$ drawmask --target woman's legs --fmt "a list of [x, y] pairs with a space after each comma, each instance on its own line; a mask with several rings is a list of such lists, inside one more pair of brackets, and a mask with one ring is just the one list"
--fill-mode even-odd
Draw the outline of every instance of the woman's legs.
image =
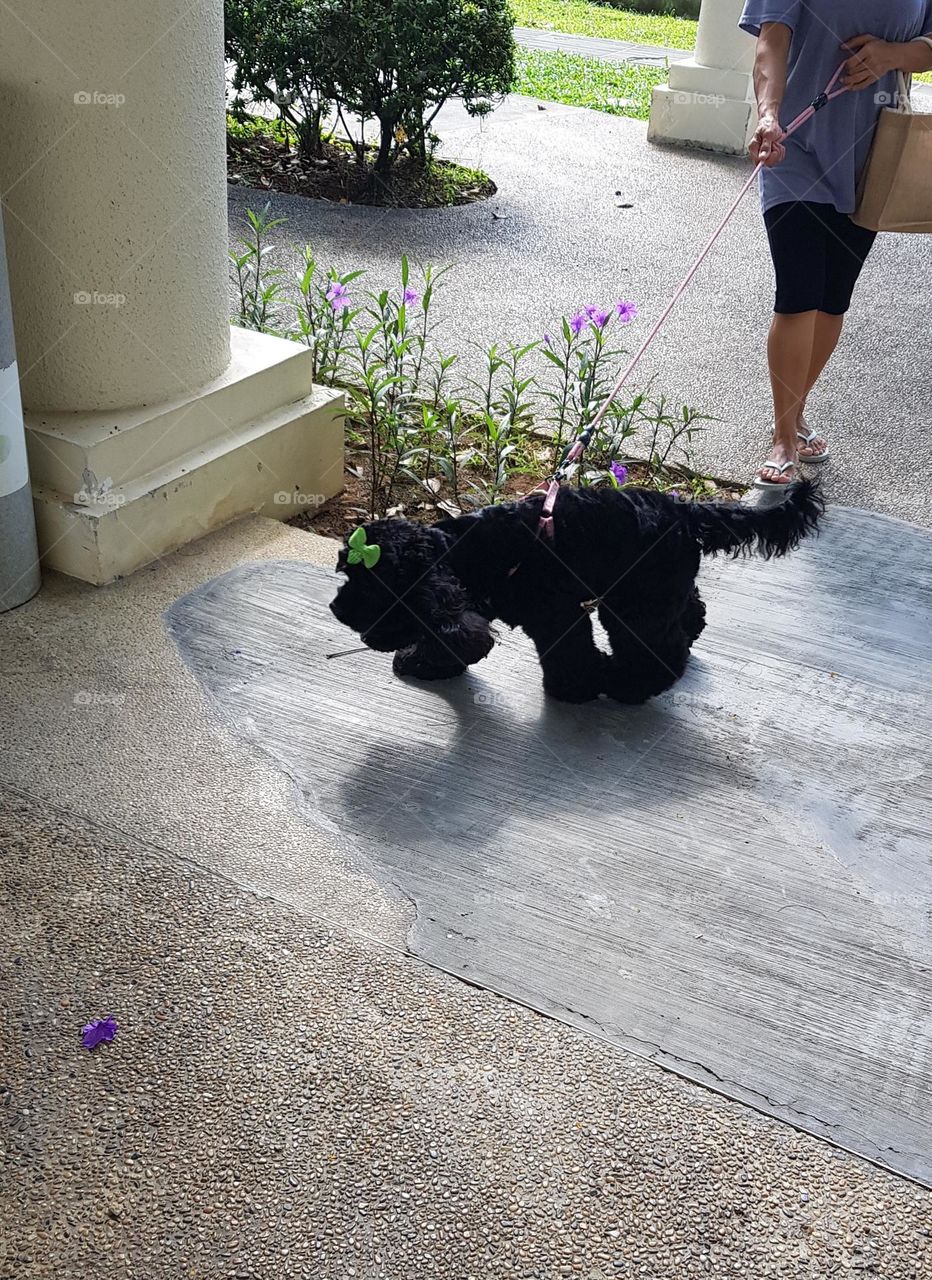
[[[817, 436], [810, 445], [802, 445], [795, 433], [805, 428], [804, 412], [807, 399], [837, 346], [842, 332], [844, 316], [811, 311], [792, 315], [775, 314], [768, 339], [768, 360], [773, 394], [775, 431], [770, 458], [779, 465], [799, 457], [804, 459], [822, 454], [828, 446], [823, 438]], [[761, 470], [762, 478], [775, 482], [793, 478], [765, 465]]]
[[[842, 332], [845, 318], [843, 314], [836, 315], [820, 311], [816, 314], [810, 363], [806, 390], [800, 410], [798, 425], [798, 429], [804, 431], [808, 428], [803, 416], [807, 399], [838, 345]], [[799, 456], [804, 460], [808, 457], [818, 456], [826, 451], [827, 443], [823, 437], [817, 435], [808, 446], [799, 441]]]
[[774, 482], [792, 480], [792, 474], [780, 471], [780, 466], [797, 458], [797, 431], [805, 400], [810, 390], [809, 377], [813, 361], [815, 334], [818, 311], [810, 311], [797, 314], [775, 314], [769, 334], [767, 350], [774, 407], [774, 439], [768, 459], [777, 465], [761, 467], [761, 478]]
[[805, 401], [837, 347], [841, 336], [845, 318], [843, 314], [835, 315], [820, 311], [816, 314], [806, 394], [802, 408], [805, 408]]
[[814, 458], [826, 451], [826, 440], [818, 436], [808, 445], [801, 444], [796, 431], [807, 429], [803, 415], [807, 399], [838, 345], [852, 292], [874, 238], [830, 206], [793, 203], [771, 207], [764, 215], [777, 279], [775, 311], [768, 341], [768, 357], [774, 405], [774, 442], [769, 458], [778, 465], [761, 467], [761, 479], [775, 483], [792, 481], [792, 470], [779, 471], [780, 465], [798, 459]]

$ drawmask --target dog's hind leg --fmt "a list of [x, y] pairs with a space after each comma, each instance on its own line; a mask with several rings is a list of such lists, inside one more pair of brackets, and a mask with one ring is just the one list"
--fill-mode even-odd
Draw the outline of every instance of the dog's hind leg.
[[694, 607], [687, 606], [687, 613], [679, 616], [636, 615], [613, 610], [610, 603], [603, 602], [599, 609], [599, 617], [611, 641], [612, 655], [604, 664], [603, 691], [609, 696], [625, 704], [638, 705], [667, 690], [683, 675], [688, 658], [691, 640], [684, 628], [701, 629], [701, 618]]
[[570, 610], [558, 610], [522, 624], [522, 628], [534, 642], [542, 669], [544, 689], [548, 694], [562, 701], [580, 703], [597, 698], [602, 690], [602, 668], [605, 658], [595, 646], [590, 615], [575, 602]]

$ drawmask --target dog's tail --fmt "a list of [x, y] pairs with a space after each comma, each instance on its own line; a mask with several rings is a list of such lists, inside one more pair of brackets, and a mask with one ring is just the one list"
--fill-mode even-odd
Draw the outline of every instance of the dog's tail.
[[758, 506], [738, 502], [720, 503], [686, 503], [681, 505], [682, 517], [705, 554], [730, 553], [734, 555], [757, 554], [767, 558], [781, 556], [796, 548], [801, 539], [810, 534], [816, 533], [825, 505], [817, 484], [807, 479], [790, 485], [784, 498], [774, 505]]

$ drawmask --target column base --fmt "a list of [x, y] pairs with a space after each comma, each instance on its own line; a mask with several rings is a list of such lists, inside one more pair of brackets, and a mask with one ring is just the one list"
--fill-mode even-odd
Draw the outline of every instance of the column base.
[[733, 70], [705, 67], [690, 60], [670, 67], [670, 83], [657, 87], [653, 92], [648, 134], [649, 141], [695, 147], [726, 154], [744, 154], [756, 125], [756, 109], [750, 100], [750, 79], [746, 73]]
[[95, 414], [26, 414], [27, 441], [42, 565], [98, 585], [120, 577], [242, 515], [253, 512], [284, 519], [334, 496], [343, 486], [343, 395], [328, 388], [311, 388], [311, 352], [286, 339], [233, 328], [231, 364], [219, 378], [178, 399], [154, 405]]

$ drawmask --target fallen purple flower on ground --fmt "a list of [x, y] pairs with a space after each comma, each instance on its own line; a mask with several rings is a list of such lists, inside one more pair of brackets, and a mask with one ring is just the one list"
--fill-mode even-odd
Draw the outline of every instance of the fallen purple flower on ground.
[[610, 466], [611, 473], [614, 479], [619, 486], [623, 486], [627, 482], [628, 476], [628, 468], [617, 461], [613, 461]]
[[118, 1022], [113, 1016], [95, 1019], [83, 1026], [81, 1042], [83, 1047], [91, 1050], [101, 1043], [112, 1041], [117, 1033], [118, 1029]]
[[631, 322], [638, 314], [638, 308], [633, 302], [627, 301], [620, 301], [616, 303], [615, 309], [621, 323], [626, 324]]

